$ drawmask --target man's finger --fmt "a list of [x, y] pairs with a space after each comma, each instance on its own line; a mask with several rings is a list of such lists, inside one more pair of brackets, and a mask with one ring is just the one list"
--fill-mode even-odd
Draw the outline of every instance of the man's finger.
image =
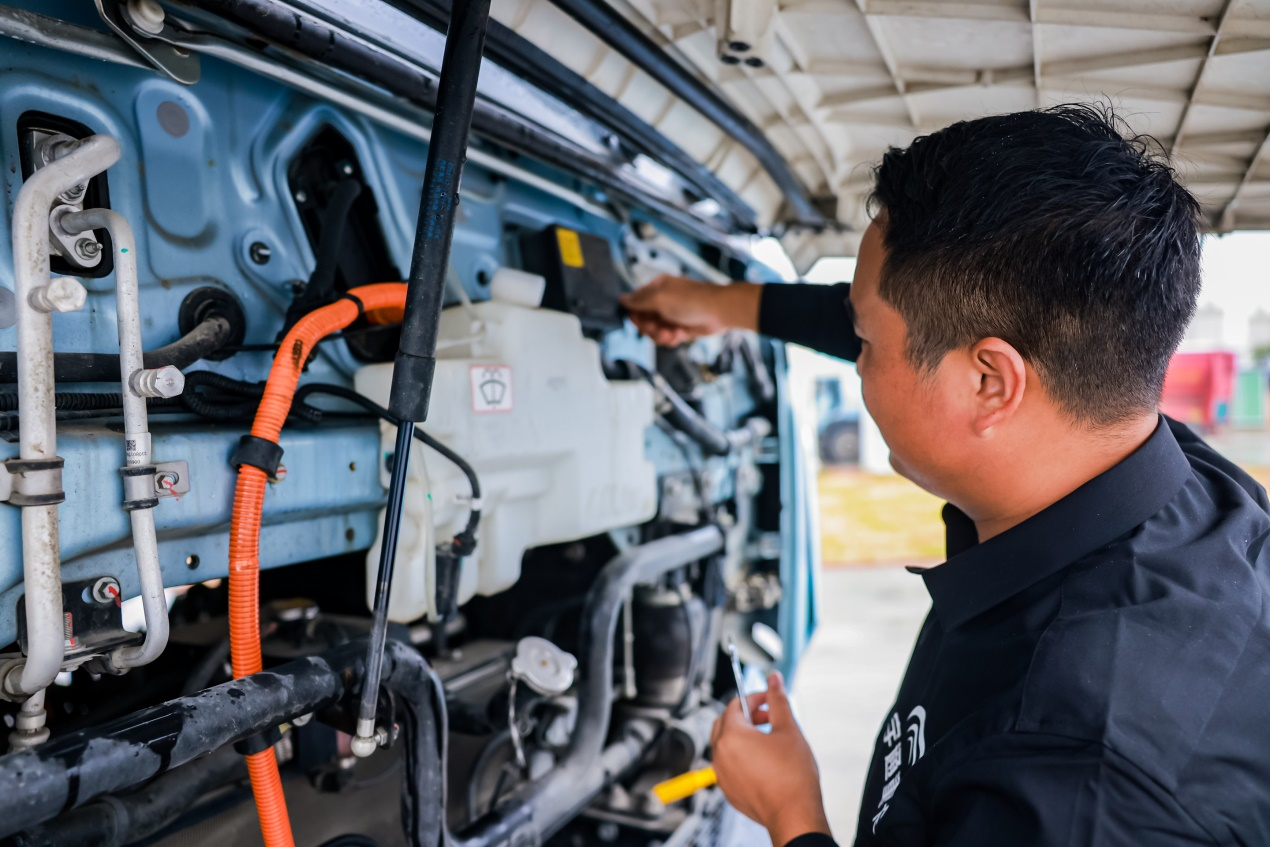
[[781, 729], [795, 724], [791, 706], [789, 702], [783, 678], [779, 672], [773, 672], [768, 679], [767, 703], [770, 719], [773, 729]]

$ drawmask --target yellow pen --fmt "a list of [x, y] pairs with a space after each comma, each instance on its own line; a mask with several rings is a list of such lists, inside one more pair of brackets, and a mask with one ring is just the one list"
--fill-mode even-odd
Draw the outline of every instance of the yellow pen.
[[[712, 766], [688, 772], [657, 784], [652, 789], [655, 796], [665, 805], [684, 799], [701, 790], [712, 787], [717, 784], [717, 774]], [[726, 646], [729, 654], [737, 691], [741, 701], [742, 712], [747, 721], [753, 722], [744, 690], [740, 662], [735, 643], [729, 635]]]

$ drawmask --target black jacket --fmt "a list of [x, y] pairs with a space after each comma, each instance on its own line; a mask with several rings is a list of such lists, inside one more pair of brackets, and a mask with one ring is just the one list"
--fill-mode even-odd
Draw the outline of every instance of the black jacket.
[[[883, 720], [865, 788], [855, 844], [972, 847], [1063, 845], [1270, 845], [1270, 723], [1270, 521], [1264, 489], [1183, 426], [1163, 417], [1155, 433], [1131, 457], [1028, 520], [980, 545], [972, 521], [951, 505], [944, 508], [949, 560], [921, 573], [933, 601], [894, 705]], [[764, 289], [760, 328], [767, 334], [851, 359], [859, 349], [844, 302], [849, 286], [775, 286]], [[809, 834], [795, 839], [788, 847], [831, 847], [828, 836]]]

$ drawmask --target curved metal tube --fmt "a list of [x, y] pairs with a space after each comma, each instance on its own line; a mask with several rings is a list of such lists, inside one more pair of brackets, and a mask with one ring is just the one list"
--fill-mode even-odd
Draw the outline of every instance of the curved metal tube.
[[[151, 437], [148, 427], [146, 400], [136, 387], [136, 378], [144, 369], [135, 238], [131, 226], [120, 213], [107, 209], [93, 209], [62, 216], [62, 227], [73, 233], [105, 228], [110, 234], [114, 247], [120, 373], [125, 432], [125, 467], [139, 467], [151, 464]], [[130, 516], [146, 629], [145, 639], [141, 645], [116, 648], [111, 655], [111, 663], [120, 670], [148, 664], [158, 657], [166, 647], [169, 631], [168, 611], [158, 553], [153, 506], [131, 509]]]
[[[36, 171], [22, 186], [15, 204], [13, 224], [14, 283], [17, 315], [18, 380], [21, 460], [56, 460], [55, 394], [51, 314], [34, 306], [31, 296], [50, 282], [49, 247], [49, 213], [59, 195], [101, 173], [120, 159], [120, 144], [109, 136], [97, 135], [84, 140], [74, 151]], [[23, 556], [28, 654], [18, 673], [7, 674], [3, 685], [10, 693], [29, 695], [48, 686], [59, 671], [64, 657], [64, 647], [57, 504], [22, 507]]]
[[583, 809], [608, 782], [638, 760], [655, 734], [650, 721], [630, 721], [614, 744], [604, 746], [609, 734], [612, 703], [616, 628], [623, 599], [636, 584], [649, 582], [668, 572], [722, 552], [725, 538], [716, 526], [708, 526], [686, 533], [659, 539], [622, 553], [605, 566], [589, 594], [584, 612], [583, 674], [579, 685], [577, 727], [559, 766], [524, 791], [513, 804], [485, 816], [453, 840], [456, 847], [513, 843], [520, 845], [540, 844]]

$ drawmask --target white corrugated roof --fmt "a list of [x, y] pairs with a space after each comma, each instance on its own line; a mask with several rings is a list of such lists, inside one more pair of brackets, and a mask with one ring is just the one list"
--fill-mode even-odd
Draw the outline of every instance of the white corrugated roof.
[[[1109, 100], [1135, 131], [1152, 135], [1174, 154], [1177, 167], [1200, 200], [1214, 231], [1270, 227], [1270, 0], [947, 0], [608, 0], [620, 12], [762, 128], [814, 196], [824, 198], [841, 222], [857, 230], [863, 228], [870, 167], [886, 148], [964, 118], [1080, 100]], [[782, 195], [753, 157], [671, 93], [546, 0], [494, 0], [494, 17], [547, 51], [653, 125], [713, 171], [757, 209], [762, 222], [778, 221]], [[785, 240], [801, 266], [819, 254], [854, 251], [851, 236], [815, 239], [793, 233]], [[761, 67], [721, 61], [720, 35], [756, 34], [747, 58], [762, 58]], [[735, 25], [720, 31], [715, 14]]]

